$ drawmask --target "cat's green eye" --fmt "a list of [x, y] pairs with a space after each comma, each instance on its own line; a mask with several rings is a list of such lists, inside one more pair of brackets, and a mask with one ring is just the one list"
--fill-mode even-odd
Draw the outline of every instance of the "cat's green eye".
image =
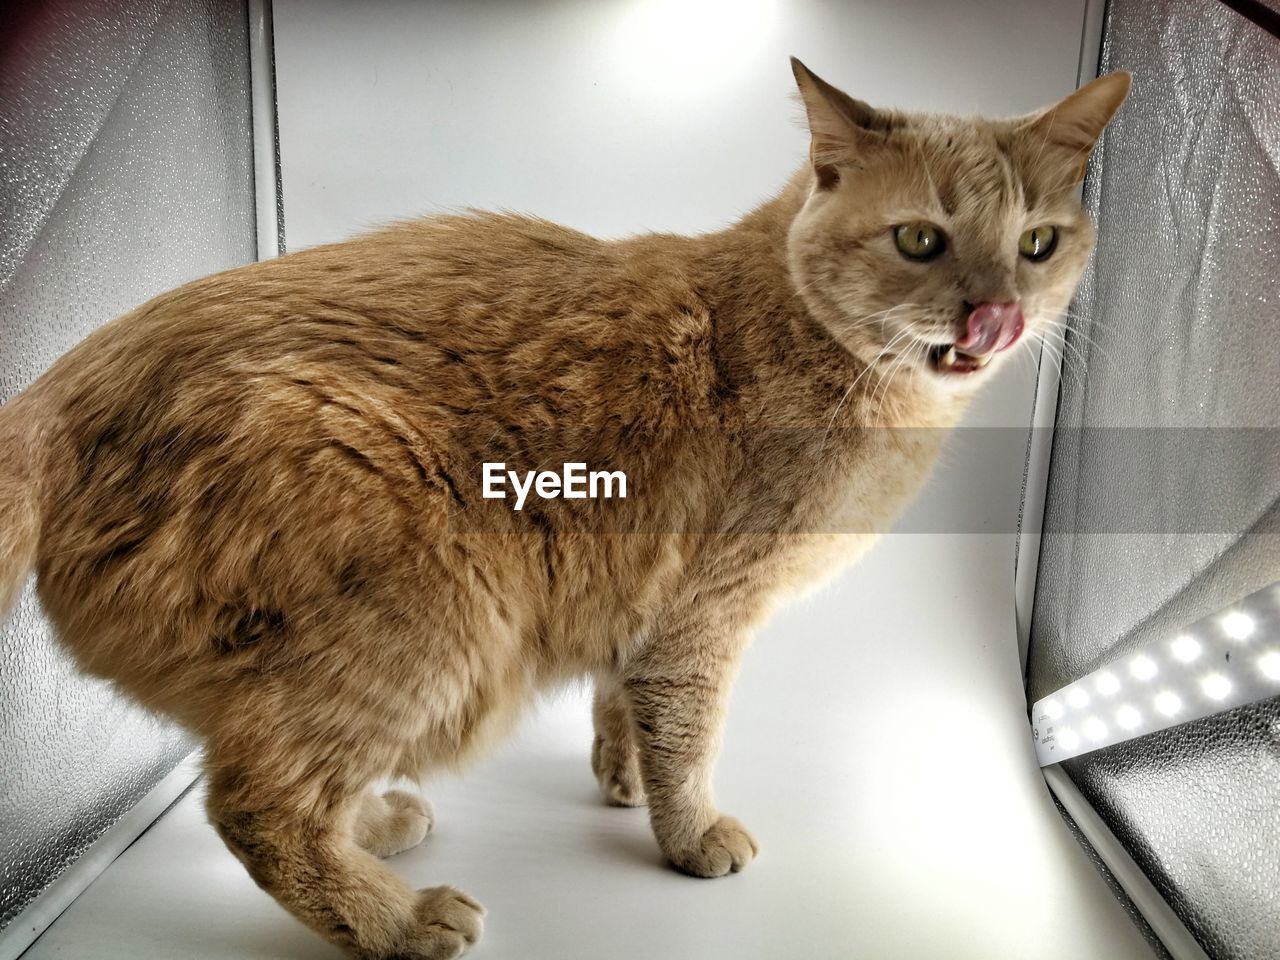
[[941, 231], [926, 223], [918, 222], [897, 226], [894, 230], [895, 242], [900, 252], [909, 259], [918, 260], [929, 260], [940, 254], [945, 247], [945, 237]]
[[1032, 261], [1040, 261], [1046, 259], [1055, 249], [1057, 236], [1055, 227], [1046, 225], [1033, 228], [1024, 232], [1019, 239], [1019, 251], [1022, 256]]

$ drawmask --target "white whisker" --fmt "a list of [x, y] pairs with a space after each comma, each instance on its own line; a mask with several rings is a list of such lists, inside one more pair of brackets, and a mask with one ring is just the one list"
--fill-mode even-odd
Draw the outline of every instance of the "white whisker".
[[859, 383], [868, 373], [872, 371], [880, 360], [898, 341], [910, 334], [909, 330], [904, 329], [894, 336], [880, 351], [877, 355], [852, 382], [835, 407], [824, 433], [818, 452], [819, 457], [824, 452], [826, 441], [843, 406]]

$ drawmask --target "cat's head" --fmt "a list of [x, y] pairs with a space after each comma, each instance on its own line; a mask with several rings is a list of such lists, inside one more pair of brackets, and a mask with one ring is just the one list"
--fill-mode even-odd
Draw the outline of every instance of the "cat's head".
[[1091, 250], [1095, 234], [1075, 195], [1091, 149], [1129, 90], [1129, 74], [1117, 73], [1099, 78], [1052, 107], [1022, 118], [995, 120], [877, 110], [827, 84], [793, 58], [793, 68], [807, 114], [812, 140], [810, 193], [790, 230], [788, 253], [793, 280], [813, 315], [851, 352], [881, 371], [911, 371], [913, 380], [946, 390], [964, 390], [982, 381], [1021, 342], [1045, 331], [1068, 305]]

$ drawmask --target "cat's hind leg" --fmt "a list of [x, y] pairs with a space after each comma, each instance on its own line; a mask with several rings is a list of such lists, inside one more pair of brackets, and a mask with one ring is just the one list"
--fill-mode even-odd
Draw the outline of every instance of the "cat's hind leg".
[[640, 769], [632, 716], [625, 694], [616, 679], [605, 676], [597, 677], [593, 709], [593, 718], [595, 733], [591, 756], [592, 768], [605, 801], [610, 805], [632, 807], [645, 805], [646, 800]]
[[260, 778], [273, 772], [219, 763], [215, 756], [207, 802], [209, 818], [228, 847], [246, 867], [254, 881], [302, 921], [361, 960], [449, 960], [460, 955], [481, 936], [483, 908], [467, 895], [447, 885], [415, 891], [358, 843], [351, 822], [357, 815], [362, 791], [345, 789], [331, 776], [297, 784], [285, 795], [267, 785], [259, 791]]
[[370, 790], [363, 795], [354, 825], [354, 836], [359, 846], [380, 858], [388, 857], [412, 848], [423, 842], [434, 826], [434, 815], [429, 804], [420, 798], [404, 790], [393, 789], [382, 792]]

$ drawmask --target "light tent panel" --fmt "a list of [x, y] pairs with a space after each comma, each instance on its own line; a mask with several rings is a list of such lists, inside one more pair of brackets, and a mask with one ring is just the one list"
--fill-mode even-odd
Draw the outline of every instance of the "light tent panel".
[[[1181, 628], [1280, 578], [1280, 232], [1280, 41], [1218, 0], [1110, 0], [1101, 69], [1133, 71], [1134, 90], [1094, 158], [1084, 192], [1101, 237], [1075, 309], [1053, 449], [1029, 661], [1029, 698], [1034, 701], [1149, 641], [1175, 638]], [[1255, 960], [1280, 959], [1280, 699], [1274, 698], [1079, 757], [1064, 766], [1211, 956]], [[1159, 675], [1143, 682], [1126, 676], [1117, 698], [1140, 704], [1159, 687]]]
[[[244, 3], [217, 0], [56, 0], [6, 6], [0, 21], [0, 402], [13, 397], [60, 355], [101, 324], [156, 294], [191, 279], [250, 261], [255, 250], [247, 17]], [[0, 635], [0, 928], [10, 920], [175, 765], [192, 746], [181, 733], [127, 705], [105, 685], [81, 678], [55, 645], [30, 587]]]

